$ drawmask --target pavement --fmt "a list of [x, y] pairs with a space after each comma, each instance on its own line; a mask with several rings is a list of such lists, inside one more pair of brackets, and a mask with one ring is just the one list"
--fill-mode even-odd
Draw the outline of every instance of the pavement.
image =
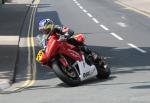
[[117, 0], [120, 2], [128, 6], [138, 10], [142, 12], [144, 12], [148, 14], [150, 14], [150, 0]]
[[[0, 90], [2, 90], [11, 86], [15, 79], [16, 68], [16, 63], [19, 51], [18, 52], [19, 37], [20, 33], [21, 35], [22, 26], [24, 22], [25, 18], [29, 8], [29, 5], [27, 4], [31, 4], [33, 0], [8, 0], [8, 2], [3, 5], [0, 5], [0, 58]], [[147, 13], [150, 14], [150, 1], [148, 0], [119, 0], [119, 2], [120, 2], [131, 7], [135, 8], [139, 10]]]
[[31, 4], [33, 0], [8, 0], [4, 5], [0, 5], [0, 90], [10, 87], [11, 85], [15, 80], [16, 67], [16, 63], [18, 55], [18, 52], [19, 36], [21, 33], [22, 28], [25, 18], [30, 6], [28, 5]]

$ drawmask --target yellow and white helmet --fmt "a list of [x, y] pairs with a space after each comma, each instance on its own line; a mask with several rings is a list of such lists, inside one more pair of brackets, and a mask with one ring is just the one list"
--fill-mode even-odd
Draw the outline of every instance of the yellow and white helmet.
[[39, 23], [39, 31], [43, 34], [47, 34], [53, 30], [54, 24], [52, 20], [48, 19], [42, 19]]

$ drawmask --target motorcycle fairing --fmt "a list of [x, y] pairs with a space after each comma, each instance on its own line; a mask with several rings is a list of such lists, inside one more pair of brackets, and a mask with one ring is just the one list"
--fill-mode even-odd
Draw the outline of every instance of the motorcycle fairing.
[[59, 48], [59, 53], [61, 54], [69, 57], [76, 61], [78, 60], [79, 61], [83, 60], [82, 59], [80, 55], [75, 51], [72, 49], [75, 47], [67, 43], [63, 43], [62, 45], [64, 46], [61, 46], [60, 50]]
[[[77, 62], [79, 69], [79, 76], [81, 80], [82, 81], [95, 76], [98, 74], [96, 69], [95, 65], [91, 65], [91, 66], [86, 63], [85, 59], [84, 54], [81, 53], [81, 54], [73, 50], [74, 46], [69, 44], [65, 42], [58, 41], [58, 37], [54, 35], [55, 36], [51, 36], [47, 44], [46, 53], [46, 55], [49, 59], [50, 60], [54, 58], [57, 54], [59, 54], [70, 57], [71, 58]], [[64, 66], [64, 67], [68, 66], [68, 63], [64, 59], [60, 59], [60, 61]]]
[[77, 64], [79, 68], [80, 73], [79, 76], [81, 81], [88, 79], [97, 75], [98, 73], [96, 68], [95, 65], [91, 65], [91, 66], [87, 64], [85, 60], [84, 55], [82, 55], [83, 60], [81, 61], [77, 61], [75, 65], [74, 63], [75, 66]]
[[59, 41], [57, 41], [58, 37], [54, 36], [51, 36], [47, 44], [46, 52], [45, 52], [48, 59], [50, 60], [56, 56], [59, 46]]

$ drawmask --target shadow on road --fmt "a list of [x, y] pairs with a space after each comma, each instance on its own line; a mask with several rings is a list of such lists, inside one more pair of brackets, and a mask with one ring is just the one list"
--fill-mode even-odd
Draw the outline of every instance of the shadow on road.
[[[106, 59], [111, 67], [113, 75], [114, 74], [131, 73], [143, 71], [150, 71], [150, 64], [149, 60], [150, 56], [150, 53], [148, 52], [144, 54], [145, 53], [140, 53], [140, 52], [132, 48], [124, 49], [119, 49], [115, 47], [110, 47], [94, 46], [89, 46], [89, 47], [103, 56], [107, 58], [108, 59]], [[150, 50], [150, 48], [148, 47], [140, 47], [141, 49], [146, 50]]]
[[142, 85], [138, 86], [134, 86], [130, 88], [132, 89], [150, 89], [150, 85]]

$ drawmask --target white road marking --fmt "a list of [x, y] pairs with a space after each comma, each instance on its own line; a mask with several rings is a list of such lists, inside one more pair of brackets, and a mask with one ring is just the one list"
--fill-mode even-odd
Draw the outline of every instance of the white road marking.
[[94, 17], [89, 13], [86, 14], [90, 17]]
[[99, 23], [99, 22], [96, 18], [92, 18], [92, 19], [95, 23]]
[[81, 6], [79, 5], [81, 4], [77, 3], [76, 2], [77, 6]]
[[83, 12], [87, 13], [87, 10], [83, 9]]
[[123, 40], [123, 38], [122, 38], [116, 34], [114, 33], [110, 33], [110, 34], [119, 40]]
[[75, 0], [74, 2], [77, 3], [79, 2]]
[[75, 4], [78, 6], [80, 6], [80, 2], [79, 4], [76, 0]]
[[78, 3], [78, 1], [73, 1], [76, 3]]
[[116, 23], [120, 26], [125, 28], [126, 27], [128, 26], [126, 24], [122, 22], [121, 22]]
[[[100, 22], [95, 18], [90, 14], [90, 12], [89, 14], [87, 10], [83, 9], [84, 8], [80, 5], [81, 4], [77, 2], [79, 1], [73, 0], [77, 5], [77, 7], [78, 5], [81, 10], [82, 8], [82, 11], [88, 15], [88, 16], [93, 18], [91, 19], [96, 23], [98, 24]], [[128, 45], [132, 47], [133, 48], [134, 48], [139, 51], [143, 53], [148, 53], [146, 51], [134, 45], [135, 44], [128, 43]], [[114, 33], [110, 33], [110, 34], [119, 40], [125, 40], [123, 38]], [[118, 22], [117, 24], [122, 27], [127, 27], [127, 25], [126, 24], [122, 22]], [[106, 25], [101, 24], [100, 27], [107, 31], [110, 29], [105, 26]], [[127, 19], [125, 17], [121, 17], [123, 19]]]
[[126, 17], [124, 16], [120, 17], [125, 20], [126, 20]]
[[73, 3], [79, 4], [78, 1], [76, 1]]
[[102, 27], [104, 30], [108, 31], [109, 29], [105, 26], [101, 24], [100, 27]]
[[73, 3], [78, 4], [80, 4], [76, 1]]
[[78, 7], [81, 9], [83, 9], [83, 7], [81, 6]]
[[129, 43], [127, 44], [132, 47], [133, 48], [134, 48], [139, 51], [143, 53], [148, 53], [146, 51], [140, 48], [133, 44]]
[[18, 45], [18, 42], [15, 42], [19, 40], [19, 36], [0, 36], [0, 45]]

